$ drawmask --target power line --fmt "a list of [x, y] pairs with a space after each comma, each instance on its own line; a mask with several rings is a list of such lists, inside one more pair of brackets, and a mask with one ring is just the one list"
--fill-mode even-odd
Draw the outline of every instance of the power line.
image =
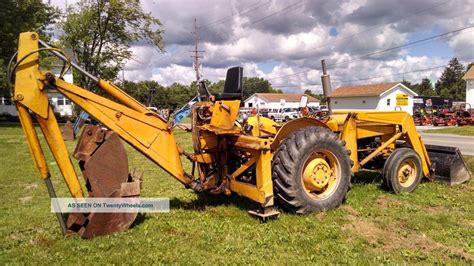
[[464, 30], [474, 27], [474, 25], [470, 25], [456, 30], [451, 31], [436, 35], [426, 38], [412, 42], [406, 44], [393, 47], [387, 49], [381, 50], [363, 55], [352, 59], [337, 62], [333, 64], [329, 64], [328, 67], [337, 65], [356, 61], [369, 57], [389, 52], [403, 48], [416, 44], [421, 43], [438, 38], [463, 31]]
[[374, 29], [389, 25], [394, 23], [400, 20], [401, 19], [405, 19], [411, 17], [415, 15], [421, 14], [440, 6], [443, 5], [447, 4], [448, 2], [443, 1], [429, 8], [423, 9], [411, 14], [407, 16], [401, 16], [394, 20], [389, 23], [382, 25], [376, 25], [368, 28], [368, 29], [350, 34], [340, 37], [333, 41], [327, 42], [324, 44], [315, 48], [316, 49], [318, 49], [326, 46], [335, 42], [339, 42], [345, 40], [346, 40], [354, 36], [362, 34], [373, 30]]
[[194, 51], [190, 51], [193, 53], [193, 56], [190, 56], [194, 59], [193, 66], [194, 71], [195, 69], [196, 75], [196, 82], [199, 82], [201, 78], [201, 72], [200, 74], [201, 64], [200, 59], [204, 57], [203, 56], [199, 54], [205, 52], [198, 49], [198, 44], [200, 39], [197, 24], [197, 20], [195, 17], [194, 22], [194, 31], [191, 33], [193, 33], [195, 37], [194, 39], [195, 43], [195, 47]]
[[[256, 20], [251, 22], [247, 24], [247, 26], [255, 24], [273, 16], [277, 14], [281, 13], [301, 4], [305, 1], [301, 0], [300, 2], [294, 3], [283, 8], [275, 12]], [[236, 14], [237, 15], [241, 15], [249, 13], [254, 11], [263, 6], [268, 4], [272, 2], [273, 1], [268, 1], [263, 4], [256, 7], [245, 12]], [[197, 29], [207, 27], [222, 21], [216, 21], [214, 22], [197, 27], [196, 23], [195, 26], [195, 32], [192, 33], [198, 32], [197, 31]], [[196, 54], [193, 58], [198, 58]], [[229, 20], [228, 18], [227, 20], [221, 22], [225, 22]], [[197, 51], [197, 46], [195, 50]], [[232, 17], [235, 16], [234, 14]]]
[[245, 26], [248, 26], [253, 25], [262, 21], [273, 16], [288, 10], [299, 5], [301, 5], [304, 1], [305, 0], [301, 0], [301, 1], [294, 3], [283, 8], [275, 12], [265, 16], [259, 19], [250, 22]]
[[266, 79], [268, 80], [272, 80], [279, 79], [290, 76], [294, 76], [295, 75], [307, 73], [313, 70], [321, 70], [321, 68], [320, 67], [317, 67], [307, 70], [302, 71], [293, 73], [280, 76], [272, 78]]
[[273, 85], [273, 84], [271, 85], [272, 87], [283, 88], [300, 87], [311, 86], [321, 85], [321, 83], [310, 83], [312, 84], [296, 85]]
[[[377, 51], [370, 53], [351, 59], [337, 62], [333, 64], [329, 64], [328, 67], [350, 62], [352, 62], [367, 58], [372, 56], [381, 54], [389, 52], [410, 46], [414, 46], [418, 44], [434, 40], [438, 38], [445, 37], [449, 35], [454, 33], [458, 33], [464, 30], [474, 27], [474, 24], [469, 26], [465, 27], [451, 31], [436, 35], [430, 37], [415, 41], [402, 45], [397, 46], [382, 50]], [[313, 70], [321, 70], [317, 67], [312, 69], [311, 69], [294, 73], [267, 79], [271, 80], [280, 79], [286, 77], [305, 73], [309, 72]], [[451, 37], [453, 36], [448, 36]]]
[[[266, 5], [270, 4], [272, 2], [271, 0], [248, 10], [241, 12], [237, 12], [237, 13], [232, 15], [229, 17], [222, 18], [213, 22], [203, 25], [199, 26], [199, 28], [204, 28], [212, 26], [212, 25], [225, 23], [232, 20], [234, 17], [239, 15], [239, 16], [253, 12]], [[259, 2], [261, 2], [260, 0]]]
[[[370, 77], [358, 79], [348, 80], [339, 81], [342, 83], [348, 83], [353, 82], [370, 80], [380, 78], [392, 76], [402, 75], [420, 72], [425, 72], [442, 68], [446, 68], [446, 64], [442, 65], [441, 65], [433, 67], [408, 71], [384, 75], [379, 76], [375, 77]], [[462, 64], [473, 62], [472, 61], [473, 59], [472, 59], [461, 62], [459, 63]]]
[[[416, 69], [414, 70], [395, 73], [377, 76], [375, 77], [369, 77], [357, 79], [339, 81], [339, 82], [344, 83], [349, 83], [353, 82], [370, 80], [374, 79], [387, 77], [392, 76], [404, 75], [409, 74], [421, 72], [425, 72], [438, 69], [444, 68], [448, 65], [446, 65], [446, 64], [433, 67], [420, 69]], [[311, 84], [297, 85], [289, 85], [291, 84], [285, 85], [272, 85], [272, 87], [281, 87], [279, 88], [288, 87], [297, 87], [310, 86], [314, 86], [321, 85], [321, 83], [309, 83]], [[460, 62], [460, 64], [466, 64], [471, 63], [474, 59], [471, 59]]]

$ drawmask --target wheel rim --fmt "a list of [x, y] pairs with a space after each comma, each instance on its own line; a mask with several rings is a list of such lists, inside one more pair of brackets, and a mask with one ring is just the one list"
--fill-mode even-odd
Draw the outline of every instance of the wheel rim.
[[408, 160], [401, 163], [399, 168], [397, 172], [399, 183], [402, 187], [409, 187], [415, 182], [417, 173], [417, 168], [415, 163], [411, 160]]
[[340, 182], [340, 164], [338, 159], [332, 152], [325, 150], [317, 150], [311, 154], [305, 161], [301, 177], [305, 192], [310, 196], [317, 199], [322, 199], [330, 197], [335, 191]]

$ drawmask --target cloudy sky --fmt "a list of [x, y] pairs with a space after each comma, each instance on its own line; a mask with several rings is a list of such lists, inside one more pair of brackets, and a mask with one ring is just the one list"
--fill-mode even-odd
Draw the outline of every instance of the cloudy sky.
[[[159, 53], [155, 48], [140, 44], [133, 47], [134, 56], [125, 69], [125, 78], [133, 81], [152, 79], [166, 85], [176, 82], [187, 84], [195, 79], [190, 52], [194, 46], [193, 24], [196, 17], [201, 39], [199, 45], [203, 53], [202, 67], [203, 78], [215, 81], [225, 78], [225, 72], [228, 67], [239, 65], [244, 66], [244, 76], [259, 76], [270, 80], [273, 86], [288, 92], [296, 92], [309, 89], [320, 93], [320, 59], [326, 59], [334, 86], [406, 80], [417, 83], [425, 76], [435, 81], [443, 69], [439, 67], [445, 65], [455, 55], [461, 62], [474, 61], [474, 0], [396, 0], [323, 0], [162, 0], [142, 0], [143, 9], [161, 20], [165, 33], [166, 53]], [[61, 5], [64, 1], [56, 0], [56, 4]], [[443, 36], [420, 41], [438, 35]], [[404, 46], [398, 50], [390, 48]]]

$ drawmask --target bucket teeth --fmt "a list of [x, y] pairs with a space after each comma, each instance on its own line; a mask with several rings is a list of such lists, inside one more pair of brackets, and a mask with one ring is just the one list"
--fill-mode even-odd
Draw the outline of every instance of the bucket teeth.
[[[112, 198], [127, 197], [138, 197], [140, 193], [143, 174], [136, 171], [129, 173], [128, 165], [128, 161], [124, 147], [118, 135], [111, 131], [95, 126], [86, 126], [78, 142], [74, 155], [79, 161], [89, 195], [89, 197]], [[85, 238], [91, 238], [95, 236], [109, 234], [126, 230], [135, 220], [137, 213], [71, 213], [68, 218], [67, 225], [69, 232], [76, 233]]]

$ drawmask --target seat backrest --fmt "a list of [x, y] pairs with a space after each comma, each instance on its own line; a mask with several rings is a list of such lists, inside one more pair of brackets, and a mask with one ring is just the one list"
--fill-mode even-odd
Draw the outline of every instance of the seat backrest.
[[234, 93], [243, 94], [243, 86], [242, 82], [243, 72], [243, 67], [235, 67], [228, 69], [224, 86], [224, 93]]

